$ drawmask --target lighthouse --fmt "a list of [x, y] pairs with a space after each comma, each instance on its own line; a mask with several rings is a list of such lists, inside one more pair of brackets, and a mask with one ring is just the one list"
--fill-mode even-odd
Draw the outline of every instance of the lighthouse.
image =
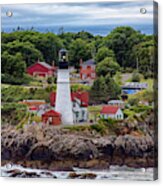
[[59, 62], [57, 74], [57, 88], [56, 99], [56, 103], [55, 110], [61, 114], [61, 118], [62, 124], [67, 125], [72, 125], [73, 123], [73, 115], [71, 98], [70, 83], [69, 71], [68, 64], [68, 54], [67, 50], [63, 49], [62, 48], [59, 52]]

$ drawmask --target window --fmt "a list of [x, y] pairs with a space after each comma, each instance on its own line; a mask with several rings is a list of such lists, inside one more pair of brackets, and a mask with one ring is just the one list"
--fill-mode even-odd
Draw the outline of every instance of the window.
[[91, 69], [91, 66], [87, 66], [87, 69]]
[[76, 105], [74, 101], [73, 103], [73, 107], [77, 106]]
[[76, 118], [80, 117], [79, 116], [79, 112], [76, 112]]
[[81, 78], [86, 79], [86, 74], [83, 74], [83, 77]]
[[95, 73], [91, 73], [92, 78], [95, 78]]
[[85, 112], [86, 111], [82, 110], [82, 119], [84, 119]]

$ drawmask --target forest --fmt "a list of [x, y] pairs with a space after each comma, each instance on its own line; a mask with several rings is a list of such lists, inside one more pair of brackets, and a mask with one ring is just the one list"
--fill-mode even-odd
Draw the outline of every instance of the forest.
[[80, 58], [84, 61], [93, 58], [97, 65], [96, 71], [98, 76], [105, 76], [108, 74], [113, 75], [117, 70], [122, 71], [131, 71], [138, 69], [140, 73], [144, 74], [145, 78], [151, 77], [153, 72], [154, 46], [154, 37], [151, 35], [144, 35], [130, 27], [117, 27], [110, 33], [106, 37], [99, 36], [95, 36], [90, 33], [83, 31], [77, 33], [63, 32], [58, 34], [50, 33], [42, 33], [32, 30], [17, 30], [13, 32], [9, 33], [2, 32], [2, 82], [5, 83], [18, 84], [27, 83], [29, 79], [25, 73], [27, 67], [35, 63], [39, 59], [40, 61], [44, 61], [51, 64], [53, 60], [57, 66], [58, 60], [58, 51], [62, 48], [66, 48], [69, 52], [69, 57], [70, 65], [75, 66], [78, 70]]

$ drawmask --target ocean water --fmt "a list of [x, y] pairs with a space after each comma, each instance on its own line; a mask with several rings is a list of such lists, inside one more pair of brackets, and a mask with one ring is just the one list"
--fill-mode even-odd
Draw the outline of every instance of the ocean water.
[[121, 167], [117, 166], [110, 166], [110, 169], [106, 170], [93, 170], [74, 168], [74, 170], [72, 171], [52, 171], [37, 169], [25, 168], [21, 166], [17, 165], [12, 165], [12, 169], [11, 167], [7, 165], [8, 166], [2, 166], [1, 169], [1, 176], [6, 177], [11, 177], [11, 173], [7, 173], [8, 171], [13, 170], [19, 170], [23, 172], [24, 171], [32, 173], [36, 173], [42, 178], [54, 178], [54, 177], [58, 179], [65, 179], [69, 178], [69, 174], [73, 172], [74, 173], [79, 174], [92, 173], [96, 175], [96, 180], [102, 179], [113, 180], [128, 180], [147, 181], [152, 181], [154, 172], [152, 171], [155, 169], [151, 168], [140, 168], [134, 169], [136, 168], [131, 168], [124, 166]]
[[[149, 24], [144, 24], [136, 25], [132, 24], [134, 25], [98, 25], [76, 26], [64, 26], [62, 27], [64, 32], [72, 32], [76, 33], [80, 31], [86, 31], [92, 33], [94, 35], [98, 35], [105, 36], [109, 34], [112, 30], [119, 26], [130, 26], [136, 30], [139, 31], [144, 34], [149, 35], [153, 34], [153, 25]], [[61, 27], [59, 26], [50, 26], [48, 27], [42, 26], [38, 27], [33, 27], [34, 30], [45, 33], [47, 32], [51, 32], [57, 34], [58, 34]], [[11, 32], [17, 28], [5, 27], [3, 29], [3, 25], [2, 27], [2, 31], [7, 32]], [[23, 30], [32, 29], [28, 27], [27, 27], [22, 29], [25, 29]]]

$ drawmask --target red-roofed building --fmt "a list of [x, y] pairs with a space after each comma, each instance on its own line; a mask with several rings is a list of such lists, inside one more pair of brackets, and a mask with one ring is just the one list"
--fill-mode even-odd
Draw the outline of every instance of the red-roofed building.
[[[78, 100], [80, 101], [80, 105], [83, 107], [88, 107], [89, 103], [89, 93], [87, 92], [78, 91], [76, 92], [71, 93], [71, 98], [72, 102], [76, 102], [74, 101]], [[50, 95], [50, 102], [51, 106], [55, 106], [56, 98], [56, 92], [51, 92]]]
[[32, 112], [36, 113], [37, 112], [43, 107], [47, 104], [46, 103], [45, 100], [24, 100], [18, 103], [23, 104], [27, 106], [29, 111]]
[[38, 111], [38, 107], [36, 106], [29, 106], [29, 111], [33, 112], [37, 112]]
[[88, 92], [83, 92], [77, 91], [79, 92], [75, 92], [71, 93], [71, 98], [73, 102], [77, 100], [77, 98], [80, 102], [81, 107], [88, 107], [89, 101], [89, 96]]
[[[71, 97], [73, 108], [73, 113], [74, 123], [85, 121], [87, 121], [88, 117], [88, 112], [87, 108], [89, 104], [89, 96], [88, 92], [76, 91], [78, 92], [75, 92], [71, 93]], [[56, 94], [55, 92], [51, 92], [50, 95], [50, 102], [51, 106], [54, 106], [55, 107], [56, 98]]]
[[44, 62], [41, 62], [40, 61], [36, 62], [36, 63], [32, 65], [27, 68], [27, 73], [32, 76], [46, 77], [50, 77], [53, 76], [56, 70], [56, 67], [50, 65]]
[[48, 111], [43, 114], [42, 115], [42, 122], [46, 124], [53, 125], [60, 125], [61, 123], [61, 114], [53, 110], [50, 110]]
[[92, 59], [89, 60], [85, 62], [83, 64], [81, 60], [80, 63], [80, 77], [82, 80], [91, 81], [95, 79], [96, 77], [95, 66], [96, 68], [94, 60]]
[[121, 108], [115, 106], [105, 105], [107, 106], [103, 106], [101, 112], [100, 111], [100, 116], [105, 119], [106, 119], [110, 118], [119, 120], [124, 119], [124, 116], [122, 111]]

